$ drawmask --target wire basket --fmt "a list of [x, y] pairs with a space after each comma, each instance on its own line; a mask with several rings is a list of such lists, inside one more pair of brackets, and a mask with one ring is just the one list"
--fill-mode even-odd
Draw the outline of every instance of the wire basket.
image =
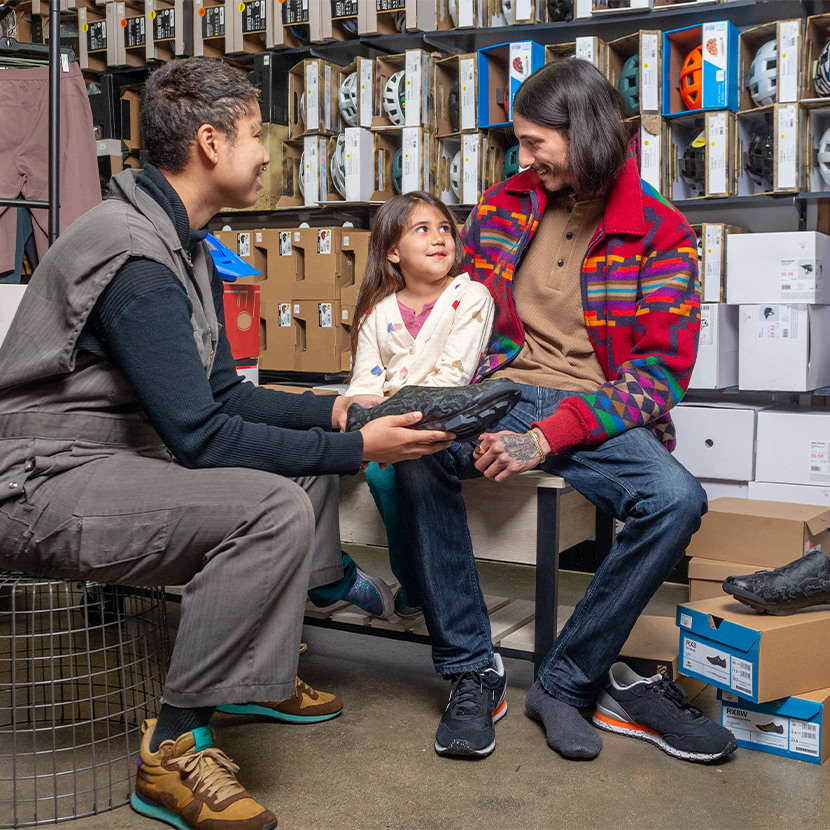
[[24, 827], [99, 814], [127, 803], [133, 787], [142, 720], [155, 715], [165, 679], [169, 650], [163, 590], [105, 586], [95, 583], [73, 583], [0, 571], [0, 827]]

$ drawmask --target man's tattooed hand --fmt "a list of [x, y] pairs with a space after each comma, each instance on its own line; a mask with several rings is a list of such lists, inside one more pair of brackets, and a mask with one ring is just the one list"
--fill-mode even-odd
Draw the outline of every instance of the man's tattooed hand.
[[513, 459], [521, 470], [533, 466], [539, 462], [539, 454], [531, 437], [527, 434], [517, 434], [502, 435], [501, 439], [506, 455]]

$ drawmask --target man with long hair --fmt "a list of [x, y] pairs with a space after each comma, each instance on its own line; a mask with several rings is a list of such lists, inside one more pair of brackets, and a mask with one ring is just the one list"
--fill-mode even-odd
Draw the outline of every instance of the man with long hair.
[[352, 398], [290, 394], [253, 386], [238, 378], [224, 327], [222, 285], [205, 242], [205, 225], [221, 208], [253, 206], [269, 157], [259, 138], [262, 125], [255, 87], [220, 60], [197, 58], [167, 63], [147, 79], [141, 124], [149, 160], [142, 173], [126, 170], [112, 178], [110, 198], [80, 218], [58, 239], [35, 272], [0, 353], [0, 567], [39, 575], [131, 585], [183, 585], [181, 620], [157, 721], [149, 721], [140, 748], [133, 807], [142, 814], [182, 828], [275, 828], [276, 816], [253, 799], [236, 779], [237, 766], [214, 744], [209, 722], [216, 707], [294, 723], [323, 721], [340, 713], [338, 697], [311, 689], [296, 677], [306, 591], [344, 579], [338, 520], [337, 474], [356, 473], [366, 461], [395, 462], [448, 447], [448, 433], [406, 429], [421, 417], [416, 413], [380, 418], [356, 432], [341, 433]]
[[[498, 482], [535, 467], [563, 477], [601, 509], [626, 523], [545, 660], [525, 702], [529, 715], [544, 724], [549, 744], [567, 758], [592, 758], [600, 752], [601, 740], [580, 714], [608, 684], [610, 668], [648, 600], [680, 560], [708, 505], [701, 485], [670, 455], [675, 436], [669, 412], [687, 389], [697, 350], [700, 317], [695, 237], [682, 215], [639, 177], [636, 160], [628, 154], [628, 136], [621, 95], [590, 63], [572, 58], [548, 64], [522, 83], [514, 101], [514, 128], [523, 172], [489, 189], [472, 212], [464, 230], [464, 267], [472, 277], [488, 286], [496, 303], [494, 333], [476, 377], [508, 377], [523, 385], [522, 401], [478, 446], [457, 443], [437, 455], [396, 465], [398, 494], [416, 557], [419, 584], [437, 671], [454, 683], [434, 744], [438, 754], [484, 757], [495, 749], [494, 722], [506, 712], [504, 667], [492, 647], [487, 611], [478, 581], [459, 480], [482, 474]], [[651, 699], [666, 712], [667, 731], [692, 716], [676, 688], [655, 687]], [[704, 744], [721, 754], [732, 744], [706, 720]]]

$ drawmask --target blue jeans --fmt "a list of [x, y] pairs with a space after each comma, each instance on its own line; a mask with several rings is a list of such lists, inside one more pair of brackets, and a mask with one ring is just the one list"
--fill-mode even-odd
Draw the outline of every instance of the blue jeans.
[[[547, 458], [541, 469], [560, 476], [602, 510], [626, 523], [540, 668], [539, 679], [546, 690], [573, 706], [590, 706], [645, 605], [680, 560], [707, 507], [706, 493], [695, 479], [646, 428], [636, 428], [592, 448], [570, 450]], [[478, 580], [460, 481], [482, 475], [474, 468], [473, 444], [454, 443], [449, 449], [433, 455], [395, 465], [396, 485], [413, 553], [436, 670], [444, 677], [489, 666], [493, 654], [488, 615]], [[571, 392], [523, 385], [521, 401], [494, 431], [527, 432], [532, 422], [548, 417]]]

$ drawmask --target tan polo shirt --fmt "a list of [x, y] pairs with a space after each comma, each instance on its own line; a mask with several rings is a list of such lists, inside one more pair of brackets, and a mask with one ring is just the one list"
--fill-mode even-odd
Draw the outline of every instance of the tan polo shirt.
[[595, 391], [606, 379], [589, 339], [584, 317], [580, 279], [582, 263], [589, 244], [597, 229], [605, 207], [604, 198], [578, 202], [571, 196], [552, 195], [533, 238], [514, 275], [513, 296], [517, 313], [525, 328], [525, 341], [515, 359], [494, 373], [493, 377], [504, 376], [520, 383], [577, 392]]

